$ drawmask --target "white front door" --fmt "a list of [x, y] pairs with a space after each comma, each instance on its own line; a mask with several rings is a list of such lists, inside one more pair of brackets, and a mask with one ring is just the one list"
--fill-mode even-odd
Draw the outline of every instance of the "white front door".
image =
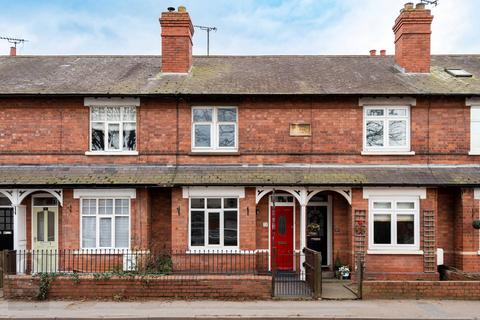
[[58, 207], [57, 200], [50, 197], [37, 196], [32, 198], [32, 248], [33, 252], [32, 256], [33, 260], [32, 272], [56, 272], [58, 269]]

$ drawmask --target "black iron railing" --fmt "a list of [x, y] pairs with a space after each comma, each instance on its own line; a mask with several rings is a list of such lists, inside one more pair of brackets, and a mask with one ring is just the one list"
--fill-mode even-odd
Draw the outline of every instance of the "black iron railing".
[[179, 251], [161, 251], [155, 252], [147, 250], [98, 249], [94, 250], [75, 250], [27, 250], [11, 251], [7, 253], [8, 260], [13, 264], [8, 269], [8, 273], [25, 274], [52, 273], [121, 273], [144, 274], [182, 274], [197, 275], [201, 274], [242, 275], [264, 275], [269, 273], [269, 257], [268, 252], [247, 251], [236, 252], [228, 251], [198, 250], [193, 252]]

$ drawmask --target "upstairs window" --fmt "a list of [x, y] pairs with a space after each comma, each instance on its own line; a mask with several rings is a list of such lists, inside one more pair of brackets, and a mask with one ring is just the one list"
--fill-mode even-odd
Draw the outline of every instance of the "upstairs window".
[[236, 151], [238, 147], [237, 108], [235, 107], [192, 107], [192, 151]]
[[410, 152], [410, 107], [364, 107], [364, 151], [393, 152]]
[[95, 152], [127, 152], [136, 150], [136, 106], [92, 106], [90, 109], [90, 151]]
[[470, 153], [476, 155], [480, 154], [480, 106], [471, 106], [471, 110], [470, 139], [471, 142]]

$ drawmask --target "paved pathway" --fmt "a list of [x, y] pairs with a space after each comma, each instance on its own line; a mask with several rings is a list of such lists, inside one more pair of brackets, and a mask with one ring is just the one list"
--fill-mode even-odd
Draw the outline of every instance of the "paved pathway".
[[390, 301], [386, 300], [366, 301], [327, 301], [269, 301], [247, 302], [197, 301], [156, 301], [134, 302], [71, 302], [67, 301], [41, 302], [0, 301], [0, 319], [9, 318], [53, 318], [72, 319], [76, 318], [89, 319], [99, 318], [116, 319], [124, 319], [128, 318], [139, 319], [216, 319], [232, 319], [236, 318], [255, 319], [357, 319], [480, 319], [480, 302], [458, 301]]

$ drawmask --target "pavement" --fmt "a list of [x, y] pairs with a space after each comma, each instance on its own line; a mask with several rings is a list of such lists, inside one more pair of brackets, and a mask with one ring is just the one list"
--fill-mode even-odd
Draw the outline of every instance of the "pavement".
[[416, 300], [379, 300], [363, 301], [359, 300], [341, 301], [247, 301], [243, 302], [221, 301], [160, 301], [108, 302], [86, 301], [56, 301], [40, 302], [10, 301], [0, 300], [0, 319], [121, 319], [201, 319], [205, 320], [214, 319], [341, 319], [480, 319], [480, 301], [438, 301]]

